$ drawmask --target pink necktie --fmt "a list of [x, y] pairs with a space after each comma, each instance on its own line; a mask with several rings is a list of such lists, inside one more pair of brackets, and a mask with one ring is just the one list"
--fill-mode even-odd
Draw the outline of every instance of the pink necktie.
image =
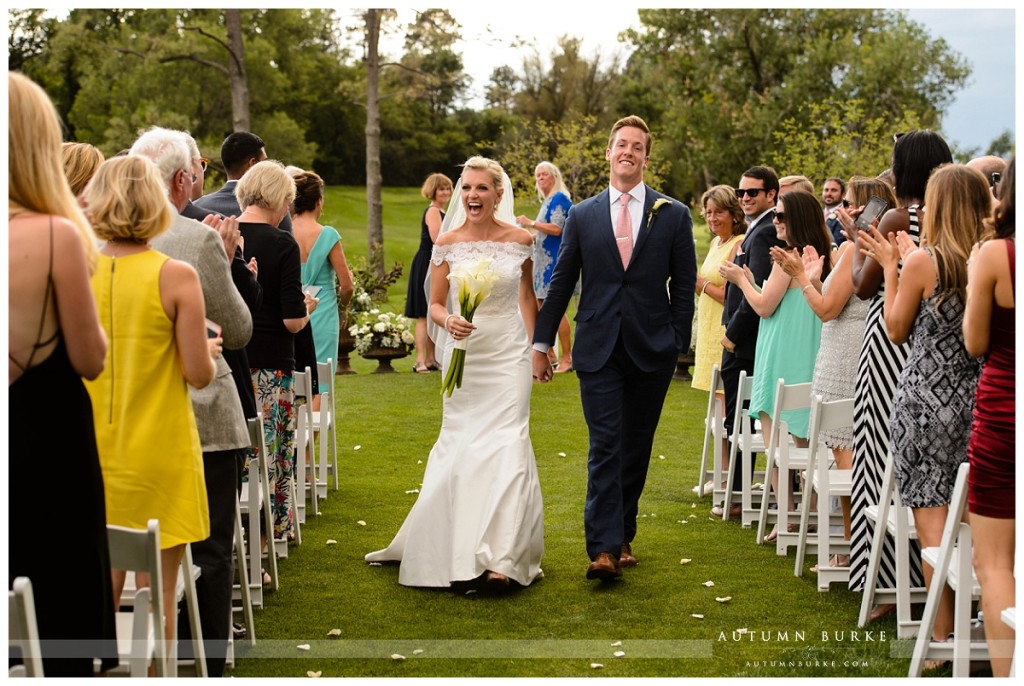
[[619, 198], [620, 206], [620, 211], [616, 222], [615, 231], [616, 242], [620, 255], [624, 269], [628, 266], [631, 256], [633, 248], [633, 235], [631, 218], [628, 207], [631, 196], [624, 192]]

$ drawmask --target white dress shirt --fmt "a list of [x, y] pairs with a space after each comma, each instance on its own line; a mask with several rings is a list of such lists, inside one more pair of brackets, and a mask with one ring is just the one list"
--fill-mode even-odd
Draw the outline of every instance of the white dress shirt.
[[[628, 191], [630, 198], [629, 209], [632, 227], [634, 247], [637, 240], [643, 217], [643, 211], [646, 195], [646, 185], [642, 182]], [[609, 191], [611, 226], [615, 228], [620, 210], [619, 199], [624, 193], [610, 185]]]

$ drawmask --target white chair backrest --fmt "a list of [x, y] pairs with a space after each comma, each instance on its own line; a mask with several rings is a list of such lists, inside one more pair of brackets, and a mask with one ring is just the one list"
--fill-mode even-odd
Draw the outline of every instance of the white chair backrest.
[[294, 370], [294, 392], [296, 396], [302, 396], [310, 399], [315, 392], [312, 388], [312, 371], [308, 366], [302, 371]]
[[166, 672], [166, 648], [163, 603], [163, 583], [161, 565], [159, 523], [157, 519], [149, 519], [146, 530], [134, 529], [108, 524], [107, 528], [111, 567], [138, 573], [142, 572], [150, 574], [150, 587], [137, 590], [134, 606], [131, 659], [137, 666], [131, 670], [133, 676], [139, 676], [138, 662], [145, 662], [148, 656], [142, 654], [147, 635], [153, 636], [153, 657], [156, 663], [157, 676], [163, 676]]
[[9, 677], [44, 677], [32, 584], [28, 577], [17, 577], [14, 581], [12, 590], [9, 591], [9, 651], [16, 648], [22, 661], [22, 665], [17, 665], [9, 669]]

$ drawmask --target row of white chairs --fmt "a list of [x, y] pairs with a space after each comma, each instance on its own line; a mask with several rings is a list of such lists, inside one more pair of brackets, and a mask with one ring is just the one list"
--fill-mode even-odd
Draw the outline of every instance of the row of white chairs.
[[[753, 380], [741, 371], [732, 433], [729, 437], [728, 469], [724, 468], [722, 443], [726, 435], [721, 403], [714, 396], [725, 391], [717, 365], [713, 368], [698, 486], [694, 489], [702, 498], [707, 480], [713, 480], [712, 503], [722, 506], [724, 520], [729, 518], [730, 505], [737, 494], [731, 487], [738, 459], [744, 471], [740, 493], [743, 527], [758, 523], [757, 541], [762, 543], [766, 526], [773, 521], [777, 528], [776, 553], [785, 556], [791, 546], [797, 549], [793, 574], [802, 577], [808, 553], [817, 556], [817, 590], [828, 591], [831, 583], [848, 581], [849, 568], [828, 566], [831, 554], [849, 554], [849, 543], [841, 533], [831, 533], [841, 521], [830, 509], [835, 497], [852, 497], [852, 470], [837, 469], [819, 433], [853, 425], [853, 398], [827, 402], [811, 394], [810, 384], [786, 384], [778, 379], [770, 434], [766, 439], [750, 422], [742, 405], [749, 400]], [[892, 454], [887, 458], [878, 503], [867, 508], [866, 515], [873, 528], [866, 581], [857, 626], [864, 627], [875, 604], [896, 604], [897, 638], [916, 638], [909, 676], [919, 676], [925, 659], [952, 659], [954, 676], [968, 676], [970, 661], [988, 659], [984, 641], [970, 641], [971, 603], [979, 598], [980, 588], [972, 569], [970, 527], [962, 520], [966, 503], [967, 463], [960, 466], [941, 546], [922, 550], [922, 559], [934, 569], [931, 590], [911, 585], [911, 542], [917, 538], [911, 510], [901, 504], [895, 480]], [[950, 642], [931, 641], [941, 589], [948, 584], [956, 596], [954, 640]], [[805, 408], [810, 410], [808, 447], [802, 450], [791, 443], [781, 412]], [[880, 587], [879, 571], [887, 537], [895, 544], [896, 587]], [[803, 486], [797, 505], [798, 527], [790, 532], [789, 491], [792, 471], [797, 473]], [[752, 471], [753, 455], [764, 451], [767, 463], [764, 472]], [[921, 620], [912, 619], [911, 605], [924, 602], [926, 606]], [[773, 469], [779, 469], [778, 493], [769, 486]], [[1003, 620], [1015, 625], [1015, 609], [1004, 611]], [[754, 478], [763, 478], [764, 488], [753, 489]]]

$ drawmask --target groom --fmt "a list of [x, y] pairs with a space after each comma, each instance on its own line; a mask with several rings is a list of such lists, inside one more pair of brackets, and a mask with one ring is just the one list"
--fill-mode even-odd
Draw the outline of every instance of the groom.
[[614, 124], [605, 154], [610, 166], [610, 188], [572, 208], [565, 223], [561, 247], [545, 303], [538, 314], [533, 345], [533, 375], [542, 382], [550, 381], [552, 370], [547, 354], [578, 279], [583, 273], [572, 362], [580, 381], [582, 405], [589, 432], [588, 481], [584, 518], [587, 552], [592, 562], [585, 573], [588, 579], [608, 580], [621, 576], [621, 566], [636, 566], [631, 547], [636, 531], [638, 502], [645, 483], [656, 427], [680, 351], [689, 347], [693, 314], [696, 264], [690, 212], [684, 204], [660, 194], [642, 182], [649, 156], [652, 136], [642, 118], [629, 115]]

